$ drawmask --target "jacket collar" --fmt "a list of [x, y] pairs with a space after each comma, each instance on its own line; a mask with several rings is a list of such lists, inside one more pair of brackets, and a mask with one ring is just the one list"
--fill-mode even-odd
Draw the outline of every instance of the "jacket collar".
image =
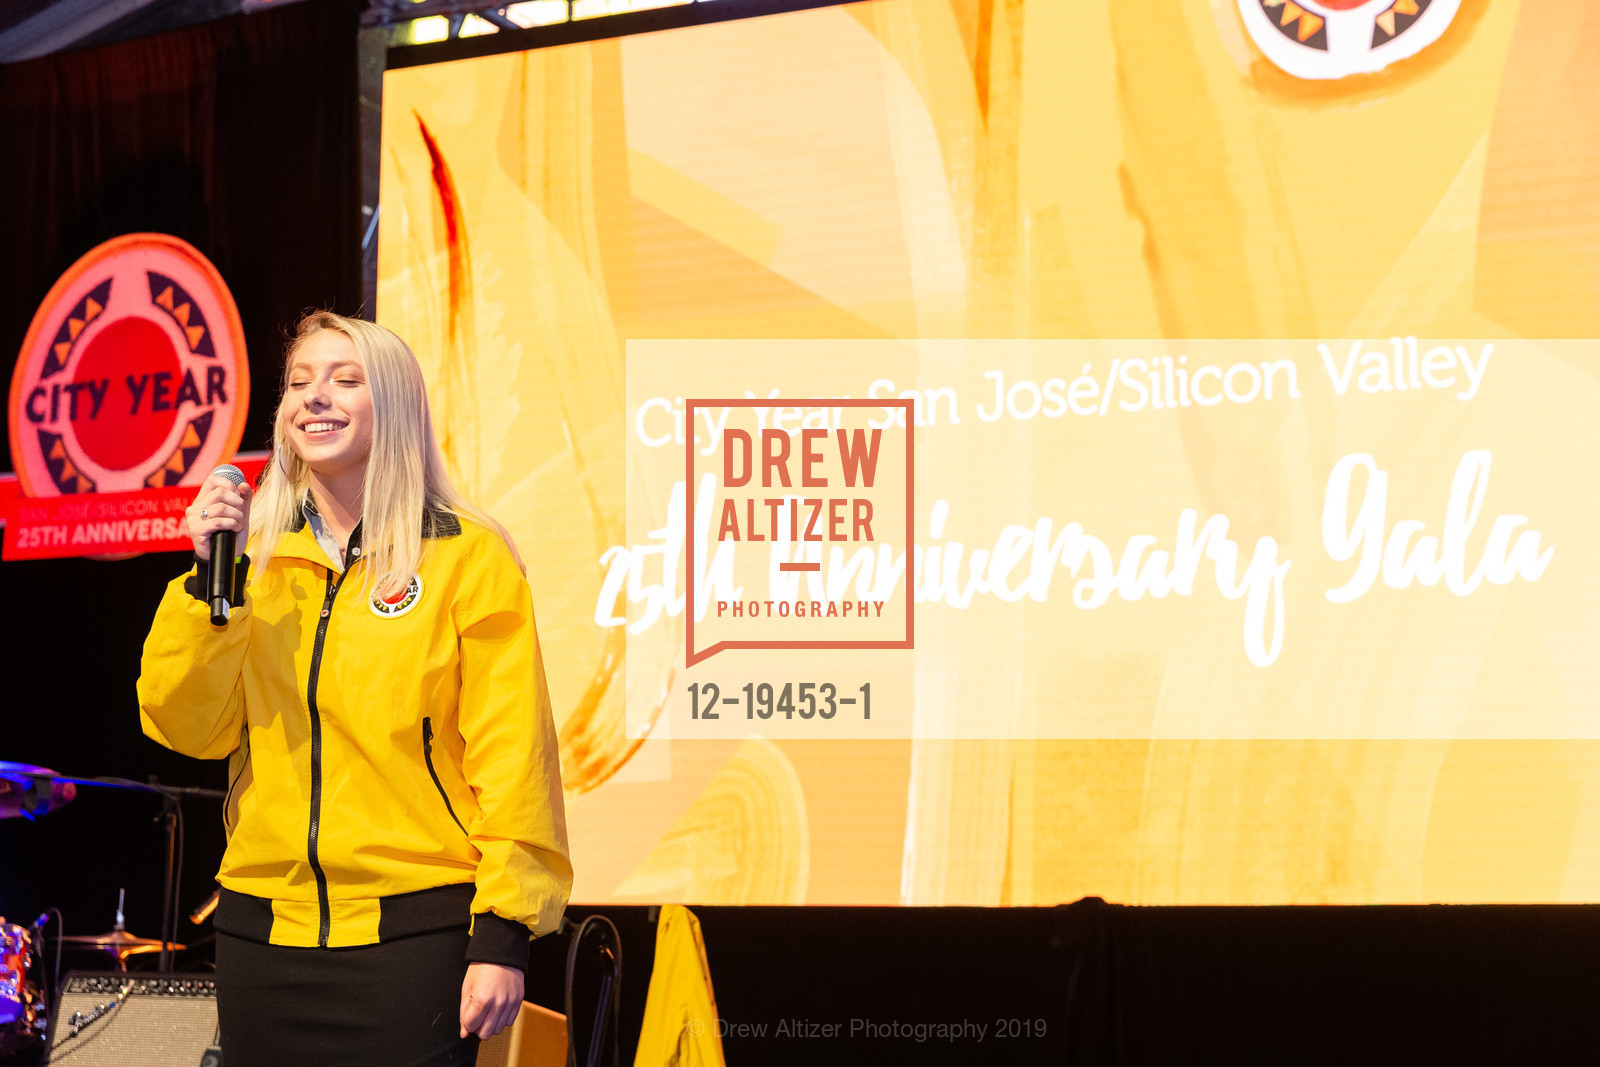
[[[310, 494], [306, 493], [290, 530], [281, 537], [273, 553], [331, 566], [331, 562], [309, 527], [308, 516], [318, 512]], [[458, 536], [461, 532], [460, 521], [454, 513], [428, 505], [423, 514], [422, 533], [424, 539], [443, 539]], [[358, 521], [350, 536], [346, 548], [346, 568], [360, 557], [362, 547], [363, 521]]]

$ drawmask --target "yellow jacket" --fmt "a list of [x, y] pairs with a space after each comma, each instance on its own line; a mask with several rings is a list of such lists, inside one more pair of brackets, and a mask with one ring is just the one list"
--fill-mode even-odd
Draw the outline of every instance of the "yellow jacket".
[[716, 1002], [702, 934], [697, 917], [683, 905], [667, 904], [660, 909], [655, 954], [633, 1067], [725, 1067]]
[[361, 945], [470, 921], [474, 930], [467, 959], [525, 967], [528, 938], [556, 930], [570, 891], [571, 876], [556, 738], [527, 583], [499, 536], [468, 521], [436, 515], [441, 524], [405, 597], [384, 606], [364, 587], [359, 524], [351, 537], [345, 573], [335, 568], [306, 525], [282, 536], [264, 572], [239, 581], [244, 602], [221, 629], [209, 622], [203, 564], [169, 584], [145, 645], [138, 691], [144, 733], [169, 748], [197, 758], [231, 758], [225, 817], [229, 840], [218, 877], [224, 892], [214, 922], [224, 932], [273, 944], [334, 947]]

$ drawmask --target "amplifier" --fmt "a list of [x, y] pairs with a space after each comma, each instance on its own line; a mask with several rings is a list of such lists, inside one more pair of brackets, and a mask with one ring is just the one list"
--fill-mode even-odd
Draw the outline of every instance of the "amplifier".
[[73, 972], [66, 978], [52, 1024], [46, 1063], [56, 1067], [104, 1067], [136, 1063], [144, 1067], [221, 1067], [214, 977], [202, 975]]
[[479, 1045], [477, 1067], [567, 1067], [567, 1045], [566, 1016], [524, 1000], [514, 1024]]

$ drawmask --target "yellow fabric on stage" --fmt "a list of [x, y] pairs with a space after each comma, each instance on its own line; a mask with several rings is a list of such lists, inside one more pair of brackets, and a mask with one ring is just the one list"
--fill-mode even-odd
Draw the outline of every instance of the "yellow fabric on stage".
[[641, 1032], [634, 1063], [636, 1067], [657, 1067], [662, 1064], [677, 1067], [722, 1067], [725, 1063], [717, 1027], [717, 1009], [699, 921], [687, 907], [673, 904], [661, 907], [655, 957]]

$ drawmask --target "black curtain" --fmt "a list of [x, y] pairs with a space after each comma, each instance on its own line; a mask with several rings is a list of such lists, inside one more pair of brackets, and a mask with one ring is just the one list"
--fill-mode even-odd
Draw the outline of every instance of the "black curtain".
[[[314, 0], [259, 14], [226, 18], [168, 34], [0, 67], [0, 347], [13, 367], [30, 319], [56, 278], [88, 249], [121, 233], [159, 230], [190, 242], [216, 264], [239, 306], [252, 370], [251, 401], [241, 450], [266, 447], [286, 327], [308, 306], [357, 314], [361, 301], [357, 3]], [[178, 757], [141, 737], [134, 688], [142, 642], [165, 582], [189, 565], [186, 555], [166, 552], [114, 563], [75, 559], [0, 563], [0, 760], [36, 763], [67, 773], [161, 779], [174, 784], [225, 786], [225, 766]], [[163, 854], [156, 801], [143, 795], [83, 791], [74, 803], [35, 822], [0, 820], [0, 915], [26, 923], [48, 904], [60, 907], [72, 934], [110, 929], [118, 887], [128, 888], [127, 927], [146, 937], [158, 935]], [[217, 802], [185, 801], [187, 843], [182, 905], [192, 908], [207, 896], [224, 845]], [[183, 922], [180, 937], [203, 932]]]
[[[1593, 1064], [1600, 1054], [1600, 906], [1126, 907], [1091, 898], [1056, 908], [691, 907], [701, 923], [728, 1063], [781, 1067], [912, 1064], [922, 1067], [1103, 1067], [1469, 1065]], [[598, 911], [615, 921], [623, 943], [622, 1062], [632, 1062], [654, 960], [655, 908], [573, 905], [567, 914], [575, 923]], [[527, 998], [560, 1007], [567, 938], [536, 939]], [[580, 1057], [587, 1051], [602, 975], [595, 942], [585, 941], [573, 993]]]

